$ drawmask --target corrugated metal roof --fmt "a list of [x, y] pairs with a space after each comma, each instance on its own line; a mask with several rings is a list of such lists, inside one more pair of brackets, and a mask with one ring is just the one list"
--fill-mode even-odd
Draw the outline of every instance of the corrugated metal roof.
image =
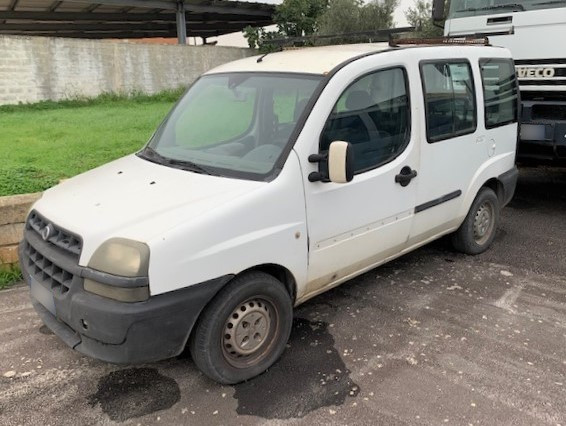
[[[174, 0], [0, 0], [0, 34], [53, 36], [89, 38], [126, 38], [177, 37], [176, 14], [179, 2]], [[187, 36], [207, 37], [240, 31], [247, 26], [265, 26], [273, 23], [272, 16], [275, 7], [269, 4], [220, 0], [185, 0], [183, 3], [187, 25]]]

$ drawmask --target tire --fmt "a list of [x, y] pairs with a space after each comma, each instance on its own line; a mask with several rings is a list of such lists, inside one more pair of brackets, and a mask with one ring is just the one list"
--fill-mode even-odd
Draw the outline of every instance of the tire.
[[262, 272], [254, 271], [237, 276], [213, 299], [200, 316], [190, 338], [189, 347], [192, 359], [201, 371], [210, 378], [222, 384], [235, 384], [252, 378], [262, 373], [277, 361], [284, 351], [291, 331], [293, 312], [291, 297], [282, 283], [271, 275]]
[[479, 191], [464, 221], [460, 227], [452, 236], [452, 243], [455, 249], [466, 254], [475, 255], [485, 252], [490, 246], [494, 240], [499, 222], [500, 214], [500, 210], [498, 197], [492, 189], [484, 187]]

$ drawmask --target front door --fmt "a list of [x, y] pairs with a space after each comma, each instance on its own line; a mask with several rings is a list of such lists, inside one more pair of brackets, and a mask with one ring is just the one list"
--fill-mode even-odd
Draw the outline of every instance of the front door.
[[415, 205], [419, 163], [418, 142], [412, 135], [410, 98], [405, 67], [399, 66], [375, 71], [354, 80], [338, 98], [322, 130], [319, 151], [325, 152], [332, 141], [346, 141], [352, 144], [354, 154], [355, 174], [353, 181], [343, 184], [327, 182], [305, 182], [305, 190], [309, 235], [309, 266], [307, 287], [304, 296], [313, 295], [341, 282], [398, 254], [406, 245], [410, 232]]

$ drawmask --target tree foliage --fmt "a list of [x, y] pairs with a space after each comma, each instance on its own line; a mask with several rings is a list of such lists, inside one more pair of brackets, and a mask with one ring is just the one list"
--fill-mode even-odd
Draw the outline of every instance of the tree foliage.
[[281, 4], [277, 5], [275, 13], [273, 17], [277, 27], [277, 31], [267, 31], [263, 28], [252, 27], [250, 26], [246, 27], [243, 32], [251, 48], [258, 48], [263, 52], [272, 51], [275, 47], [269, 44], [269, 40], [284, 37], [297, 37], [306, 36], [317, 32], [319, 19], [322, 14], [327, 8], [328, 0], [284, 0]]
[[[244, 37], [246, 37], [251, 48], [258, 48], [264, 52], [272, 51], [275, 47], [269, 44], [270, 39], [285, 37], [299, 37], [314, 34], [326, 35], [368, 31], [393, 27], [393, 13], [400, 0], [372, 0], [365, 4], [363, 0], [284, 0], [282, 4], [277, 5], [274, 20], [277, 25], [277, 31], [266, 31], [262, 28], [248, 27], [244, 29]], [[350, 40], [345, 38], [332, 39], [333, 44]]]
[[327, 7], [327, 0], [284, 0], [276, 9], [274, 20], [278, 27], [281, 34], [290, 37], [299, 37], [314, 34], [318, 29], [318, 20]]
[[391, 28], [393, 25], [393, 12], [398, 4], [398, 0], [375, 0], [365, 3], [361, 0], [330, 0], [328, 7], [320, 19], [320, 34], [337, 34], [376, 30], [386, 28]]
[[[432, 19], [432, 5], [431, 1], [425, 0], [415, 0], [413, 7], [411, 7], [405, 12], [405, 16], [410, 26], [414, 26], [416, 29], [415, 34], [417, 37], [430, 38], [439, 37], [443, 35], [443, 31], [441, 23], [435, 24]], [[445, 11], [447, 11], [451, 0], [445, 0]]]

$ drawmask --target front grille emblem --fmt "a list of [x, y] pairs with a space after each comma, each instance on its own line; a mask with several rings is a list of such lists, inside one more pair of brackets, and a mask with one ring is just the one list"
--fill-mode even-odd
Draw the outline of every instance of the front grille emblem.
[[51, 224], [47, 224], [41, 231], [41, 236], [44, 241], [47, 241], [52, 235], [54, 230]]

